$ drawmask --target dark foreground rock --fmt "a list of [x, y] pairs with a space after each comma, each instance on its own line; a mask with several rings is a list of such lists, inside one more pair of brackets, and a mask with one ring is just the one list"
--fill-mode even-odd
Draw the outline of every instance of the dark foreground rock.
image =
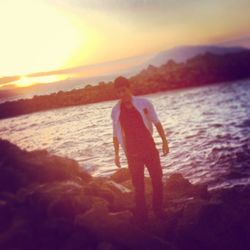
[[0, 140], [0, 249], [9, 250], [37, 250], [85, 250], [105, 250], [144, 249], [153, 250], [158, 249], [201, 250], [228, 249], [233, 250], [250, 249], [250, 186], [239, 186], [229, 189], [221, 189], [209, 192], [206, 185], [192, 184], [179, 173], [169, 176], [165, 181], [165, 192], [164, 203], [168, 218], [160, 220], [155, 218], [151, 208], [151, 183], [149, 178], [145, 178], [146, 190], [146, 196], [149, 207], [149, 222], [142, 227], [134, 223], [133, 216], [133, 189], [128, 169], [119, 169], [110, 178], [92, 177], [78, 166], [76, 161], [67, 158], [51, 155], [45, 150], [34, 151], [30, 152], [22, 150], [8, 141]]

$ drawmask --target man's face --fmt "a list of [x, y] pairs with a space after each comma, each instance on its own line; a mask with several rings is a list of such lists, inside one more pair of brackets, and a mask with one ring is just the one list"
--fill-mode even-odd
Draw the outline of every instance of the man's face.
[[130, 88], [123, 86], [119, 87], [116, 88], [116, 93], [117, 97], [121, 99], [123, 103], [124, 102], [127, 102], [131, 100], [131, 92]]

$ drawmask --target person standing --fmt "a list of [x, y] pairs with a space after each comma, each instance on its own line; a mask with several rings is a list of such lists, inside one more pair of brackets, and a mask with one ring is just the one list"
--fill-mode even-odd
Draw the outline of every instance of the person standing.
[[113, 142], [115, 154], [115, 164], [120, 167], [119, 145], [121, 145], [127, 158], [128, 166], [130, 172], [135, 193], [135, 217], [140, 222], [146, 221], [148, 218], [148, 211], [145, 198], [144, 175], [144, 166], [146, 166], [150, 175], [153, 190], [152, 201], [152, 207], [157, 218], [162, 218], [165, 214], [163, 208], [163, 187], [162, 176], [163, 176], [159, 152], [156, 147], [152, 134], [154, 124], [162, 140], [162, 145], [163, 155], [167, 155], [169, 152], [168, 142], [162, 125], [151, 102], [147, 99], [143, 97], [138, 97], [133, 95], [130, 85], [129, 80], [121, 76], [114, 80], [114, 86], [117, 97], [120, 99], [112, 109], [111, 115], [113, 127]]

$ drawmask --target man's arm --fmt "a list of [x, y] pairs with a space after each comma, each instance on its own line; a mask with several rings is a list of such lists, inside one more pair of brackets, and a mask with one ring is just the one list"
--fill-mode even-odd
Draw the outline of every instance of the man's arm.
[[167, 155], [169, 152], [168, 142], [166, 138], [166, 136], [164, 130], [160, 121], [153, 105], [151, 102], [151, 101], [148, 100], [147, 104], [148, 104], [149, 113], [149, 117], [156, 127], [159, 134], [162, 139], [163, 145], [162, 147], [163, 151], [163, 155]]
[[119, 150], [119, 143], [117, 137], [117, 132], [115, 127], [114, 118], [114, 109], [112, 109], [111, 116], [112, 121], [113, 133], [113, 143], [115, 154], [115, 158], [114, 160], [117, 167], [121, 167], [120, 163]]
[[121, 167], [120, 163], [119, 148], [119, 143], [117, 137], [113, 137], [113, 142], [115, 154], [115, 163], [117, 167]]
[[117, 137], [113, 137], [113, 143], [114, 147], [115, 155], [119, 155], [119, 145]]
[[162, 140], [163, 144], [162, 148], [163, 152], [163, 155], [167, 155], [169, 152], [168, 142], [166, 137], [165, 132], [162, 126], [161, 122], [156, 123], [155, 125], [160, 136]]

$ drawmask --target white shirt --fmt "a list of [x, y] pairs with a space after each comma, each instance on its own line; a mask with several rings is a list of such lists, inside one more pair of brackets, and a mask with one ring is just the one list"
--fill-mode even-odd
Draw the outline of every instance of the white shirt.
[[[146, 127], [150, 132], [152, 135], [153, 131], [153, 127], [151, 123], [156, 124], [160, 121], [159, 120], [153, 105], [148, 99], [141, 97], [134, 96], [132, 95], [131, 101], [133, 105], [140, 113], [143, 119], [144, 123]], [[121, 101], [120, 99], [112, 109], [111, 115], [113, 127], [113, 137], [117, 137], [119, 143], [122, 147], [125, 153], [125, 149], [123, 135], [119, 117], [120, 115], [120, 109]]]

